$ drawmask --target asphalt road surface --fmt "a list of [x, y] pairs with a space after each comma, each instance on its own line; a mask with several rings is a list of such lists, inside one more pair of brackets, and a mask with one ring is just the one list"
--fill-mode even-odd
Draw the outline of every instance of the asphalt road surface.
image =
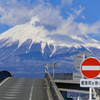
[[22, 78], [18, 78], [10, 77], [12, 78], [8, 78], [1, 83], [0, 84], [0, 100], [48, 100], [47, 93], [45, 85], [45, 83], [44, 79], [38, 79]]

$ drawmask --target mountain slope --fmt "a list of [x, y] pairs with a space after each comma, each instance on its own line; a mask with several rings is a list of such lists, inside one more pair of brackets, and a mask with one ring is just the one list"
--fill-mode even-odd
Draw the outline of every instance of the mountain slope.
[[56, 61], [59, 67], [58, 66], [57, 72], [71, 72], [76, 71], [73, 65], [73, 59], [75, 55], [76, 54], [81, 51], [86, 51], [90, 53], [91, 55], [97, 57], [99, 60], [100, 58], [100, 42], [85, 35], [65, 35], [57, 34], [52, 34], [42, 26], [36, 26], [34, 20], [32, 23], [32, 21], [30, 22], [22, 25], [18, 25], [1, 34], [0, 35], [0, 65], [1, 70], [4, 69], [8, 70], [12, 72], [16, 75], [22, 74], [30, 77], [32, 75], [30, 74], [35, 75], [44, 73], [45, 67], [44, 67], [47, 63], [51, 64], [54, 61]]
[[[99, 44], [100, 42], [89, 37], [84, 35], [73, 36], [71, 35], [65, 35], [55, 34], [53, 35], [48, 32], [50, 31], [48, 31], [42, 26], [35, 26], [35, 22], [31, 23], [33, 22], [30, 22], [22, 25], [18, 25], [1, 34], [0, 36], [0, 40], [2, 40], [2, 42], [6, 42], [2, 45], [0, 45], [2, 48], [5, 45], [9, 46], [13, 44], [13, 43], [17, 41], [19, 42], [18, 47], [18, 48], [25, 42], [29, 40], [30, 40], [30, 42], [29, 49], [30, 49], [33, 43], [41, 43], [42, 53], [44, 52], [44, 48], [46, 45], [47, 43], [48, 45], [52, 44], [57, 47], [58, 46], [63, 46], [72, 47], [70, 46], [79, 47], [81, 45], [85, 46], [85, 47], [89, 46], [93, 47], [100, 48]], [[56, 49], [55, 47], [54, 49]]]

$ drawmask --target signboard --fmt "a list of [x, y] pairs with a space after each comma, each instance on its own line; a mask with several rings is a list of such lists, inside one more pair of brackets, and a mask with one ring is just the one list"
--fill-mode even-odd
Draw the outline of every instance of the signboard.
[[92, 87], [100, 87], [100, 79], [92, 79], [95, 78], [100, 74], [100, 62], [95, 58], [91, 58], [93, 57], [84, 59], [81, 65], [81, 72], [83, 75], [84, 76], [89, 79], [81, 79], [80, 82], [80, 87], [89, 87], [89, 100], [92, 100]]
[[50, 65], [53, 67], [53, 80], [54, 78], [54, 70], [57, 66], [56, 62], [54, 62]]
[[100, 87], [100, 79], [81, 79], [80, 82], [80, 86], [83, 87]]
[[47, 69], [51, 66], [48, 64], [44, 67], [46, 68], [45, 70], [46, 74], [49, 70]]
[[76, 70], [80, 72], [81, 62], [82, 64], [83, 60], [91, 56], [90, 55], [88, 52], [82, 52], [78, 53], [76, 56], [75, 54], [74, 61], [74, 65], [76, 69]]
[[95, 58], [88, 58], [84, 60], [81, 65], [81, 71], [84, 76], [88, 78], [94, 78], [98, 76], [100, 72], [100, 65], [99, 61]]
[[44, 67], [49, 68], [51, 66], [48, 64]]
[[50, 65], [54, 68], [58, 67], [57, 66], [56, 62], [54, 62]]

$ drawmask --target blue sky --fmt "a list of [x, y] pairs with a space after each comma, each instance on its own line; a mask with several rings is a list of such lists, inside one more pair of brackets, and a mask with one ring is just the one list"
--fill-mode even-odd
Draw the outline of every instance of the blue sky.
[[51, 34], [58, 34], [69, 35], [67, 34], [76, 35], [87, 35], [91, 37], [100, 41], [100, 4], [100, 0], [0, 0], [0, 34], [3, 32], [16, 25], [24, 24], [28, 22], [32, 19], [37, 18], [39, 19], [38, 24], [46, 28], [50, 31], [52, 31]]

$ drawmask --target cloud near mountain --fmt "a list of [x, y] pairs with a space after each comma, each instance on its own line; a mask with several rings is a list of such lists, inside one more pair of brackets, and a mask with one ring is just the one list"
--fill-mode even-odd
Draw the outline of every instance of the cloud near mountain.
[[[80, 6], [75, 8], [71, 8], [72, 13], [70, 13], [67, 11], [66, 10], [67, 16], [67, 17], [65, 20], [61, 14], [61, 5], [55, 7], [51, 5], [48, 1], [47, 3], [42, 1], [37, 1], [40, 3], [34, 3], [30, 4], [30, 2], [24, 2], [15, 0], [11, 0], [11, 2], [9, 2], [9, 0], [2, 1], [2, 0], [0, 2], [0, 23], [6, 25], [12, 26], [24, 24], [32, 19], [36, 18], [36, 17], [40, 20], [34, 25], [44, 27], [44, 30], [46, 30], [50, 33], [48, 34], [55, 34], [72, 35], [79, 35], [92, 34], [99, 34], [100, 32], [99, 27], [100, 29], [100, 21], [93, 23], [91, 25], [87, 23], [78, 22], [74, 21], [79, 17], [84, 18], [85, 20], [85, 15], [82, 14], [82, 13], [85, 9], [85, 7]], [[64, 1], [66, 0], [61, 0], [62, 4], [63, 5], [67, 3], [67, 4], [71, 4], [72, 2], [72, 0]]]

